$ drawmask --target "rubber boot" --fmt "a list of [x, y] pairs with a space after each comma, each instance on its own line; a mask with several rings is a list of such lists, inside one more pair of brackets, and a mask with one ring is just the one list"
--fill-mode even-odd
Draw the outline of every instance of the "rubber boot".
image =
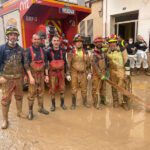
[[102, 106], [98, 98], [98, 95], [96, 95], [95, 106], [95, 108], [99, 110], [102, 109]]
[[52, 106], [50, 110], [53, 111], [55, 111], [55, 98], [53, 98], [52, 101]]
[[60, 99], [61, 103], [60, 105], [63, 110], [66, 110], [67, 108], [64, 104], [64, 98], [61, 97]]
[[83, 100], [83, 105], [88, 108], [90, 108], [90, 106], [87, 102], [87, 97], [84, 97]]
[[116, 101], [113, 101], [113, 107], [115, 108], [119, 107], [119, 103], [118, 100], [114, 100]]
[[106, 105], [106, 97], [101, 95], [100, 98], [101, 99], [100, 103], [104, 105]]
[[1, 128], [3, 129], [7, 129], [8, 127], [8, 117], [9, 105], [4, 106], [6, 105], [2, 105], [2, 112], [3, 120]]
[[22, 113], [22, 100], [16, 100], [17, 114], [18, 117], [26, 119], [24, 118], [26, 118], [25, 114]]
[[150, 76], [150, 72], [149, 74], [148, 69], [147, 67], [145, 70], [145, 75]]
[[73, 93], [72, 98], [72, 105], [70, 109], [73, 110], [76, 108], [76, 97]]
[[34, 116], [33, 113], [33, 102], [31, 101], [29, 101], [29, 110], [28, 119], [31, 120], [32, 120]]
[[131, 110], [130, 109], [127, 103], [122, 103], [123, 110], [124, 109], [127, 111]]
[[44, 109], [43, 104], [43, 99], [39, 97], [38, 98], [38, 103], [39, 107], [38, 112], [43, 114], [48, 115], [50, 113], [48, 111]]

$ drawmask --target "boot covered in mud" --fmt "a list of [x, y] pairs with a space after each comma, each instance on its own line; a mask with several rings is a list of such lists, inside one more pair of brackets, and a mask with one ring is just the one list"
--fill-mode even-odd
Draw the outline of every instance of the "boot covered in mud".
[[29, 110], [28, 119], [31, 120], [32, 120], [34, 116], [33, 113], [33, 102], [31, 101], [29, 101]]
[[38, 103], [39, 107], [38, 112], [43, 114], [48, 115], [49, 113], [45, 108], [44, 110], [43, 103], [43, 98], [39, 97], [38, 98]]
[[87, 96], [83, 97], [83, 105], [88, 108], [90, 108], [90, 106], [87, 102]]
[[96, 95], [95, 104], [94, 102], [94, 107], [99, 110], [103, 108], [102, 107], [100, 100], [98, 99], [98, 95]]
[[148, 68], [146, 68], [145, 71], [145, 75], [150, 76], [150, 71], [149, 73]]
[[74, 93], [72, 96], [72, 105], [70, 109], [73, 110], [76, 108], [76, 95]]
[[114, 100], [113, 102], [113, 106], [114, 108], [118, 108], [119, 106], [119, 101], [118, 100]]
[[130, 99], [129, 99], [125, 96], [123, 96], [124, 100], [123, 99], [122, 105], [123, 109], [125, 109], [127, 111], [131, 110], [130, 109]]
[[23, 118], [25, 119], [26, 117], [26, 115], [22, 113], [22, 100], [16, 100], [17, 114], [18, 117]]
[[101, 95], [100, 98], [101, 99], [100, 103], [104, 105], [106, 105], [107, 104], [106, 99], [106, 97]]
[[67, 108], [64, 104], [64, 94], [61, 93], [60, 96], [60, 100], [61, 102], [60, 107], [64, 110], [68, 109]]
[[52, 100], [52, 106], [50, 110], [53, 111], [55, 111], [55, 98], [52, 98], [51, 102]]
[[8, 127], [8, 117], [9, 105], [4, 106], [6, 105], [2, 105], [2, 112], [3, 120], [1, 128], [3, 129], [7, 129]]

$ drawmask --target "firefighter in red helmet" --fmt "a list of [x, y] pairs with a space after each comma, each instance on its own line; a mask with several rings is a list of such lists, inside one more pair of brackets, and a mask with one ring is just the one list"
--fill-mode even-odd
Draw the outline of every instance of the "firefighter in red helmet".
[[[106, 52], [103, 52], [102, 48], [104, 40], [101, 36], [97, 36], [94, 40], [94, 43], [95, 47], [93, 51], [91, 56], [92, 72], [92, 95], [94, 103], [94, 107], [97, 109], [101, 109], [102, 108], [102, 104], [106, 104], [106, 84], [104, 76], [106, 71], [105, 53]], [[100, 98], [99, 96], [100, 94]]]

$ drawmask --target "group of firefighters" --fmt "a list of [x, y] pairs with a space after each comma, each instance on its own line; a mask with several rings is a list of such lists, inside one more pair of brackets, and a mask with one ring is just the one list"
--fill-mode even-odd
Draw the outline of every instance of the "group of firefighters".
[[[34, 118], [33, 111], [34, 99], [37, 98], [39, 107], [38, 112], [42, 113], [46, 115], [50, 113], [43, 107], [44, 94], [45, 82], [49, 85], [49, 91], [51, 96], [51, 100], [52, 104], [51, 111], [55, 111], [55, 97], [57, 89], [59, 88], [60, 96], [60, 105], [63, 110], [67, 109], [64, 103], [65, 85], [65, 77], [71, 84], [72, 100], [72, 104], [71, 109], [76, 109], [76, 104], [77, 94], [78, 88], [81, 88], [81, 94], [83, 101], [83, 105], [88, 108], [90, 107], [87, 100], [87, 90], [88, 80], [92, 80], [92, 95], [95, 109], [101, 109], [102, 105], [106, 105], [106, 78], [108, 78], [119, 86], [123, 88], [128, 89], [126, 82], [127, 78], [130, 76], [129, 71], [129, 64], [127, 50], [123, 47], [118, 45], [118, 37], [115, 35], [111, 35], [108, 39], [108, 44], [103, 42], [107, 42], [100, 36], [99, 36], [94, 39], [94, 43], [95, 47], [90, 54], [83, 49], [83, 39], [80, 34], [76, 34], [73, 40], [74, 44], [74, 48], [68, 53], [60, 46], [61, 42], [59, 36], [54, 36], [52, 39], [52, 47], [45, 51], [40, 45], [41, 41], [39, 34], [34, 34], [32, 37], [32, 45], [25, 50], [17, 44], [19, 33], [16, 27], [12, 26], [8, 26], [6, 30], [6, 34], [8, 42], [0, 46], [0, 84], [2, 84], [2, 96], [1, 105], [3, 121], [1, 129], [6, 129], [8, 126], [8, 116], [9, 108], [13, 91], [16, 100], [17, 116], [23, 118], [27, 118], [22, 112], [23, 90], [23, 80], [28, 80], [29, 84], [28, 93], [28, 99], [29, 113], [27, 117], [30, 121]], [[129, 110], [129, 99], [114, 88], [112, 88], [113, 103], [113, 107], [118, 107], [121, 105], [125, 110]]]

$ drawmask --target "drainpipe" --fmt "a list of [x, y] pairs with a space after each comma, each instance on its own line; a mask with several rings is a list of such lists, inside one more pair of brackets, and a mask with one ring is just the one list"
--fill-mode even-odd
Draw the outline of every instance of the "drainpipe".
[[106, 1], [106, 15], [105, 28], [105, 38], [107, 35], [107, 0]]

